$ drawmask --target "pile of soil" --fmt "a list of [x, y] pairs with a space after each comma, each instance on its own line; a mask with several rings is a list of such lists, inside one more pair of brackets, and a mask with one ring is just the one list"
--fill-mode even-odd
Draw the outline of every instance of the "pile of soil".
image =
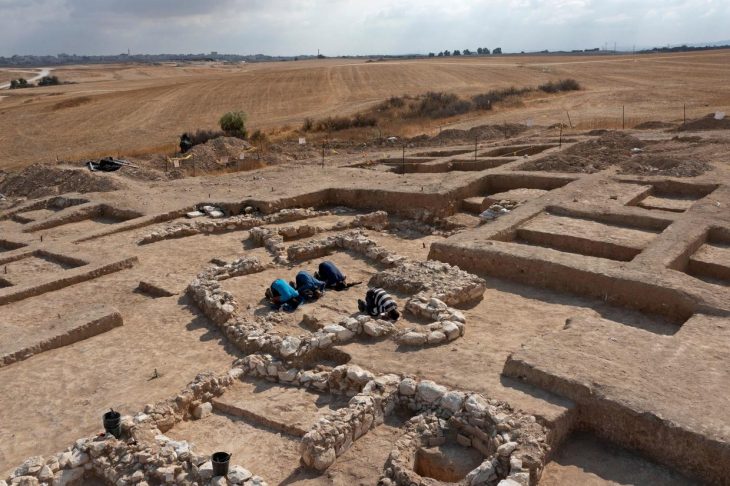
[[690, 131], [711, 130], [730, 129], [730, 117], [726, 116], [721, 120], [715, 119], [715, 114], [711, 113], [702, 118], [689, 121], [677, 128], [677, 131]]
[[251, 170], [265, 166], [267, 162], [258, 159], [257, 155], [249, 151], [252, 147], [247, 141], [233, 137], [220, 137], [210, 140], [204, 144], [194, 146], [186, 155], [192, 156], [180, 162], [180, 168], [188, 175], [197, 175], [210, 174], [232, 170]]
[[431, 137], [426, 135], [422, 135], [412, 138], [407, 141], [410, 146], [452, 145], [462, 143], [473, 143], [476, 138], [481, 141], [502, 139], [509, 138], [519, 135], [530, 128], [522, 124], [503, 124], [501, 125], [482, 125], [471, 128], [467, 130], [455, 129], [448, 129], [441, 131], [438, 135]]
[[627, 161], [622, 163], [618, 172], [620, 174], [643, 175], [669, 176], [674, 177], [695, 177], [703, 174], [713, 168], [709, 163], [703, 161], [693, 160], [685, 160], [666, 156], [650, 155], [639, 155], [633, 157]]
[[41, 164], [34, 164], [17, 173], [7, 175], [0, 184], [0, 193], [10, 197], [19, 197], [36, 198], [73, 192], [83, 193], [94, 192], [105, 192], [112, 191], [122, 188], [112, 175], [104, 173], [93, 173], [85, 168], [66, 168]]
[[594, 173], [629, 160], [631, 156], [631, 149], [644, 147], [645, 143], [636, 138], [621, 132], [608, 132], [595, 139], [576, 144], [559, 153], [535, 160], [529, 161], [521, 165], [518, 169], [528, 171], [547, 171], [573, 173]]
[[675, 124], [659, 121], [648, 121], [638, 124], [633, 128], [641, 130], [658, 129], [665, 129], [674, 128]]

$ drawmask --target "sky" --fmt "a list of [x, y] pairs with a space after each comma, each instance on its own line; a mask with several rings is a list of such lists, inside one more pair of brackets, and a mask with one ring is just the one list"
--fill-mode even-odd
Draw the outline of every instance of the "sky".
[[444, 50], [502, 47], [505, 52], [582, 49], [617, 45], [619, 49], [711, 42], [730, 39], [730, 0], [512, 0], [416, 0], [0, 0], [0, 55], [27, 54], [118, 54], [129, 50], [133, 53], [208, 53], [288, 55], [315, 54], [319, 48], [324, 55], [391, 54], [438, 52]]

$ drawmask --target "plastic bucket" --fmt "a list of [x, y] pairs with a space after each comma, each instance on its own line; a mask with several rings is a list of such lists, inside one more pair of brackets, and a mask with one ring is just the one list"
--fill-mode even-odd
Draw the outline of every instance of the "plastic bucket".
[[119, 439], [121, 435], [121, 414], [113, 410], [113, 409], [103, 415], [103, 423], [105, 431], [111, 434], [116, 438]]
[[212, 455], [211, 459], [213, 470], [213, 476], [225, 476], [228, 474], [229, 466], [229, 462], [231, 454], [224, 452], [216, 452]]

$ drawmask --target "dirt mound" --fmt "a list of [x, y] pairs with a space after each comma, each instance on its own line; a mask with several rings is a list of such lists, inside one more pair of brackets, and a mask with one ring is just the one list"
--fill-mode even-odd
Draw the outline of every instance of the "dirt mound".
[[504, 124], [502, 125], [482, 125], [471, 128], [467, 130], [455, 129], [450, 129], [442, 130], [438, 135], [431, 137], [424, 135], [417, 136], [408, 140], [409, 145], [413, 146], [438, 145], [448, 145], [460, 143], [474, 142], [475, 138], [482, 141], [508, 138], [516, 136], [528, 130], [527, 126], [520, 124]]
[[574, 173], [594, 173], [629, 160], [631, 156], [631, 149], [643, 147], [644, 143], [638, 139], [622, 132], [608, 132], [595, 139], [579, 143], [568, 148], [562, 152], [522, 164], [518, 169], [529, 171], [548, 171]]
[[675, 124], [659, 121], [648, 121], [638, 124], [633, 128], [641, 130], [656, 129], [663, 129], [674, 128]]
[[229, 169], [242, 170], [250, 170], [264, 166], [265, 162], [258, 160], [255, 154], [246, 152], [252, 147], [247, 141], [232, 137], [219, 137], [192, 148], [188, 153], [191, 157], [182, 161], [180, 165], [188, 174], [199, 175], [224, 171]]
[[34, 164], [17, 173], [7, 175], [0, 185], [0, 192], [6, 196], [36, 198], [72, 192], [86, 193], [91, 192], [109, 192], [123, 187], [108, 174], [90, 172], [87, 168], [72, 169], [39, 164]]
[[694, 120], [689, 121], [676, 129], [679, 131], [714, 130], [726, 129], [730, 129], [730, 117], [726, 116], [721, 120], [717, 120], [715, 117], [715, 113], [710, 113], [704, 117]]
[[620, 174], [645, 175], [652, 175], [678, 177], [695, 177], [703, 174], [712, 169], [712, 165], [704, 161], [692, 160], [686, 160], [664, 156], [650, 155], [639, 155], [633, 157], [627, 161], [622, 163], [618, 172]]

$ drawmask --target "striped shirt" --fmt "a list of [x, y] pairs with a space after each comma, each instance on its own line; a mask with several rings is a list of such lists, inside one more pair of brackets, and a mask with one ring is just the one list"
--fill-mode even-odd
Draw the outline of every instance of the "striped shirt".
[[366, 304], [368, 313], [373, 316], [377, 316], [388, 313], [392, 310], [397, 309], [397, 305], [390, 295], [386, 291], [381, 288], [376, 288], [372, 289], [369, 289], [366, 294]]

